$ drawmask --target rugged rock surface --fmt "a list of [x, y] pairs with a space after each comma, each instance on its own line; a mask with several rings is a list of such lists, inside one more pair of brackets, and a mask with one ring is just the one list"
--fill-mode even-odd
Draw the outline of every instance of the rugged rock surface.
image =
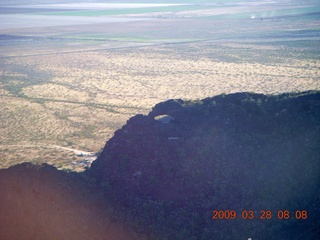
[[[320, 92], [306, 92], [294, 94], [284, 94], [276, 96], [266, 96], [261, 94], [241, 93], [222, 95], [197, 101], [170, 100], [156, 105], [147, 116], [139, 115], [132, 117], [107, 143], [101, 154], [87, 171], [81, 174], [61, 172], [49, 165], [34, 165], [26, 163], [0, 171], [0, 239], [95, 239], [99, 240], [170, 239], [180, 240], [237, 239], [283, 240], [316, 239], [320, 234], [319, 216], [320, 194]], [[237, 212], [237, 219], [226, 219], [225, 210]], [[289, 211], [290, 219], [278, 219], [285, 209]], [[213, 219], [215, 209], [220, 212], [217, 219]]]
[[[312, 239], [315, 233], [316, 215], [320, 213], [316, 206], [319, 205], [320, 161], [320, 93], [309, 92], [297, 94], [285, 94], [277, 96], [266, 96], [261, 94], [241, 93], [219, 96], [198, 101], [171, 100], [157, 104], [148, 116], [139, 115], [131, 118], [123, 128], [115, 132], [114, 136], [106, 145], [100, 156], [92, 165], [88, 173], [97, 179], [110, 195], [114, 195], [116, 203], [132, 210], [134, 216], [143, 219], [145, 224], [153, 227], [170, 239], [235, 239], [235, 235], [255, 239], [293, 239], [298, 236]], [[235, 210], [239, 215], [244, 210], [253, 210], [257, 219], [250, 221], [241, 219], [231, 220], [212, 220], [212, 210]], [[293, 215], [296, 210], [308, 210], [308, 219], [301, 221], [291, 219], [287, 221], [279, 220], [277, 216], [278, 211], [288, 209]], [[272, 219], [266, 221], [259, 218], [267, 208], [273, 212]], [[160, 115], [169, 115], [173, 120], [167, 124], [154, 119]], [[230, 227], [233, 232], [230, 236]], [[289, 227], [289, 231], [284, 230]]]

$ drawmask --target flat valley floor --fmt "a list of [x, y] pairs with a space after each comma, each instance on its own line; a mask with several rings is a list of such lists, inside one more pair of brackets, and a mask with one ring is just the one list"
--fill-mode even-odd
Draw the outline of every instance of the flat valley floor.
[[256, 6], [254, 11], [240, 5], [232, 6], [221, 3], [221, 5], [137, 6], [131, 10], [126, 6], [114, 8], [91, 5], [97, 8], [85, 6], [80, 10], [71, 5], [54, 6], [48, 5], [31, 7], [21, 6], [0, 8], [0, 168], [5, 168], [18, 163], [27, 161], [51, 163], [60, 169], [82, 171], [88, 162], [88, 155], [101, 150], [109, 138], [131, 117], [137, 114], [147, 114], [155, 104], [170, 99], [185, 99], [196, 100], [224, 93], [247, 92], [274, 94], [312, 90], [320, 90], [320, 14], [319, 7], [312, 7], [312, 1], [307, 5], [294, 5], [286, 8], [274, 1], [273, 5], [263, 4]]

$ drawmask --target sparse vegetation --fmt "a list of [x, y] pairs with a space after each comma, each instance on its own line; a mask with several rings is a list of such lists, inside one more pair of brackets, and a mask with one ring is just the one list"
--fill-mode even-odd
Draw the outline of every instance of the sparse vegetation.
[[[0, 79], [3, 89], [1, 95], [2, 107], [1, 114], [3, 129], [0, 139], [0, 145], [15, 145], [52, 144], [67, 146], [71, 144], [74, 148], [94, 151], [98, 151], [105, 140], [111, 137], [114, 131], [121, 127], [130, 116], [141, 113], [145, 113], [156, 103], [169, 98], [198, 99], [224, 93], [243, 91], [258, 92], [272, 94], [307, 90], [312, 89], [319, 89], [318, 78], [320, 74], [317, 67], [320, 63], [316, 56], [307, 54], [303, 60], [296, 59], [293, 50], [291, 56], [280, 54], [279, 50], [258, 50], [253, 47], [245, 50], [239, 46], [216, 47], [209, 43], [202, 45], [196, 56], [193, 49], [197, 49], [197, 44], [189, 43], [181, 45], [156, 47], [146, 47], [137, 49], [97, 52], [74, 53], [59, 55], [45, 55], [2, 59], [1, 68], [5, 70]], [[13, 159], [6, 153], [1, 153], [4, 159]], [[231, 56], [238, 56], [232, 59], [225, 59]], [[184, 52], [187, 46], [190, 52]], [[25, 156], [27, 160], [33, 156]], [[235, 59], [242, 59], [238, 63]]]
[[[21, 0], [0, 3], [0, 166], [0, 239], [71, 239], [97, 239], [182, 240], [235, 239], [315, 239], [319, 234], [319, 141], [319, 92], [306, 90], [319, 90], [320, 63], [318, 1], [292, 1], [288, 4], [277, 1], [250, 1], [250, 8], [242, 1], [175, 0], [185, 5], [127, 9], [112, 9], [93, 4], [44, 5], [52, 0], [41, 1], [42, 7], [10, 7]], [[211, 212], [215, 210], [235, 209], [238, 213], [245, 209], [259, 210], [270, 209], [275, 212], [282, 209], [296, 210], [305, 209], [309, 212], [307, 221], [287, 221], [276, 219], [246, 221], [242, 219], [213, 221]], [[155, 117], [164, 114], [174, 117], [168, 123], [155, 121]], [[30, 4], [41, 0], [31, 0]]]

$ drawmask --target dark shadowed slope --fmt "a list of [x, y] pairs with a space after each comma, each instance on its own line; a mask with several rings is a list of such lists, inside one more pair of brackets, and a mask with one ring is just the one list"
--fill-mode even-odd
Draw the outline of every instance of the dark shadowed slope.
[[[302, 239], [313, 239], [316, 233], [319, 210], [320, 147], [320, 93], [285, 94], [277, 96], [266, 96], [261, 94], [241, 93], [219, 96], [198, 101], [171, 100], [157, 104], [148, 116], [139, 115], [130, 119], [124, 127], [116, 132], [114, 136], [106, 145], [101, 155], [93, 164], [89, 173], [97, 179], [110, 195], [114, 194], [115, 202], [127, 209], [126, 217], [142, 219], [142, 224], [151, 227], [161, 235], [173, 239], [239, 239], [291, 239]], [[290, 210], [291, 217], [295, 217], [296, 210], [308, 210], [308, 215], [306, 220], [279, 220], [277, 214], [279, 210]], [[239, 218], [233, 220], [212, 220], [212, 210], [236, 210]], [[255, 215], [255, 220], [244, 220], [241, 216], [242, 210], [253, 210]], [[156, 119], [160, 115], [169, 115], [173, 121], [167, 123]], [[264, 219], [262, 210], [270, 210], [274, 214], [270, 219]]]
[[94, 185], [92, 179], [84, 178], [75, 173], [68, 173], [60, 171], [49, 165], [33, 165], [28, 163], [24, 163], [4, 170], [0, 170], [0, 240], [55, 240], [59, 239], [64, 240], [86, 240], [90, 239], [101, 240], [119, 240], [144, 239], [140, 234], [140, 236], [129, 230], [127, 226], [116, 220], [113, 210], [99, 192]]

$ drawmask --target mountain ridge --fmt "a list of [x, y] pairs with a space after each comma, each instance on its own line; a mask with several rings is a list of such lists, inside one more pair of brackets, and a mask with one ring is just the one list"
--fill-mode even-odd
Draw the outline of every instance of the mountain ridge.
[[[318, 220], [320, 199], [320, 91], [310, 91], [300, 93], [290, 93], [278, 95], [267, 95], [251, 93], [236, 93], [192, 101], [170, 100], [157, 104], [148, 115], [137, 115], [129, 119], [123, 127], [115, 132], [113, 137], [108, 141], [100, 155], [90, 168], [80, 174], [57, 171], [54, 167], [47, 165], [38, 166], [27, 163], [0, 171], [0, 210], [7, 213], [0, 216], [0, 238], [9, 239], [10, 234], [17, 236], [38, 236], [42, 238], [50, 236], [62, 236], [57, 233], [56, 224], [39, 213], [40, 209], [55, 219], [60, 219], [64, 215], [65, 225], [58, 231], [70, 239], [73, 236], [68, 224], [81, 233], [73, 235], [82, 239], [92, 235], [92, 239], [231, 239], [237, 238], [268, 239], [315, 239], [320, 234]], [[236, 219], [214, 219], [214, 211], [228, 211], [236, 211]], [[279, 219], [278, 213], [286, 210], [290, 211], [290, 220]], [[99, 216], [84, 229], [82, 223], [94, 216]], [[296, 219], [298, 212], [307, 211], [304, 219]], [[50, 208], [57, 209], [62, 205], [67, 215], [60, 211], [55, 212]], [[251, 220], [244, 217], [247, 212], [256, 216]], [[48, 229], [40, 224], [44, 219], [49, 222]], [[266, 211], [271, 211], [272, 215], [265, 216]], [[16, 230], [13, 224], [22, 227]], [[17, 221], [11, 216], [19, 216]], [[34, 204], [39, 204], [38, 209]]]
[[[294, 209], [308, 208], [308, 201], [319, 201], [319, 197], [320, 151], [318, 147], [320, 143], [320, 93], [311, 91], [307, 92], [266, 96], [262, 94], [246, 93], [238, 93], [213, 97], [195, 101], [171, 100], [157, 104], [147, 116], [139, 115], [132, 117], [107, 143], [103, 151], [87, 172], [111, 192], [116, 192], [115, 202], [134, 211], [140, 218], [150, 219], [159, 212], [159, 206], [162, 206], [161, 219], [143, 223], [154, 226], [159, 232], [167, 232], [171, 238], [182, 239], [192, 236], [196, 239], [202, 234], [204, 240], [211, 236], [228, 235], [229, 225], [222, 221], [213, 223], [221, 229], [218, 234], [213, 232], [209, 214], [213, 210], [233, 209], [238, 212], [251, 208], [258, 213], [266, 208], [276, 213], [280, 210], [289, 208]], [[274, 226], [277, 215], [270, 223], [257, 222], [258, 230], [248, 222], [237, 222], [232, 226], [239, 235], [246, 228], [252, 236], [264, 234], [266, 236], [258, 239], [269, 239], [276, 231], [280, 240], [298, 235], [292, 231], [286, 235]], [[155, 119], [160, 116], [170, 116], [171, 121], [163, 122]], [[176, 229], [184, 229], [181, 235], [174, 233]], [[173, 211], [179, 212], [174, 216], [170, 216]], [[179, 215], [184, 216], [188, 219], [183, 221]], [[161, 220], [162, 230], [157, 227]], [[268, 229], [272, 229], [269, 234], [264, 233]], [[235, 239], [230, 236], [223, 239]], [[207, 234], [202, 233], [203, 228]]]

